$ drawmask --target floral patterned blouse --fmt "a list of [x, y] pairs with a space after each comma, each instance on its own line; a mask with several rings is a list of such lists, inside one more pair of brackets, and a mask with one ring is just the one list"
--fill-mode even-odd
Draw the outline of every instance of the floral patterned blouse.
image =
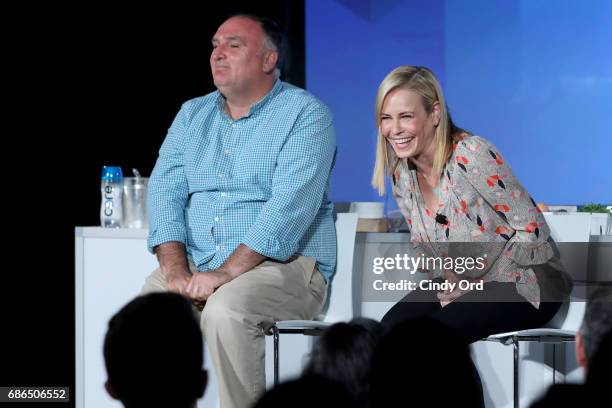
[[[485, 281], [516, 282], [517, 292], [535, 307], [540, 308], [540, 286], [531, 265], [544, 264], [554, 256], [554, 250], [548, 240], [550, 232], [542, 214], [529, 194], [517, 179], [499, 151], [488, 141], [481, 137], [468, 135], [457, 140], [453, 147], [453, 154], [443, 170], [439, 185], [439, 208], [435, 214], [425, 206], [419, 187], [415, 170], [410, 167], [406, 159], [400, 161], [393, 174], [393, 192], [399, 207], [411, 230], [411, 240], [415, 247], [425, 252], [429, 256], [447, 256], [451, 253], [476, 257], [486, 255], [485, 268], [478, 271], [464, 272], [464, 277], [481, 278]], [[459, 251], [453, 250], [451, 243], [468, 243]], [[443, 270], [429, 270], [432, 277], [443, 276]]]

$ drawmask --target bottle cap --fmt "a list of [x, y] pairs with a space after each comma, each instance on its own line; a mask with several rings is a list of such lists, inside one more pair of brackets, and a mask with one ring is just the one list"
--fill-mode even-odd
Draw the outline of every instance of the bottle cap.
[[117, 182], [121, 182], [123, 179], [122, 171], [121, 167], [117, 166], [103, 166], [101, 178], [102, 181]]

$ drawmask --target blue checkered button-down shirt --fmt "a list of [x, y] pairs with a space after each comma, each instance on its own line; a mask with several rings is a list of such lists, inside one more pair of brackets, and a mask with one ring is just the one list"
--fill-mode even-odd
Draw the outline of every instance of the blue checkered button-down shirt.
[[160, 150], [158, 159], [149, 182], [149, 249], [168, 241], [178, 241], [186, 244], [188, 255], [200, 272], [219, 267], [241, 242], [266, 257], [284, 261], [297, 253], [316, 258], [319, 269], [328, 282], [334, 273], [336, 258], [336, 237], [332, 214], [333, 206], [329, 200], [329, 179], [335, 156], [336, 146], [331, 113], [321, 102], [302, 89], [277, 81], [271, 91], [261, 100], [252, 106], [248, 115], [237, 120], [231, 119], [224, 110], [225, 99], [218, 91], [186, 102], [177, 115]]

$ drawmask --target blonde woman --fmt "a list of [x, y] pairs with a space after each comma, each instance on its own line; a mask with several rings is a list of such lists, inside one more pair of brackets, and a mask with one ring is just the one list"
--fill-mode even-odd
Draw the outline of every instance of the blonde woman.
[[[385, 192], [385, 179], [390, 176], [394, 197], [411, 230], [411, 240], [418, 249], [417, 253], [432, 259], [433, 267], [425, 270], [429, 275], [426, 284], [411, 292], [384, 316], [382, 323], [388, 327], [412, 318], [430, 316], [460, 330], [470, 343], [493, 333], [537, 327], [549, 321], [558, 310], [571, 285], [555, 257], [555, 247], [544, 219], [534, 201], [517, 179], [497, 148], [484, 138], [472, 135], [454, 124], [447, 109], [441, 88], [433, 73], [425, 67], [401, 66], [389, 73], [379, 87], [376, 102], [376, 117], [378, 128], [377, 154], [372, 183], [382, 196]], [[470, 257], [471, 270], [463, 262]], [[458, 258], [464, 258], [459, 269]]]

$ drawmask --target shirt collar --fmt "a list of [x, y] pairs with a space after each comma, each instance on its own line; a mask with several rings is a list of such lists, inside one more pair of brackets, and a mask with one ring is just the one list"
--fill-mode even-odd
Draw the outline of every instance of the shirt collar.
[[[281, 80], [277, 78], [271, 90], [258, 101], [252, 105], [247, 115], [242, 118], [247, 118], [259, 110], [270, 100], [277, 94], [282, 90], [283, 84]], [[225, 115], [227, 115], [225, 108], [225, 97], [217, 90], [218, 95], [216, 103], [219, 110], [221, 112]]]

